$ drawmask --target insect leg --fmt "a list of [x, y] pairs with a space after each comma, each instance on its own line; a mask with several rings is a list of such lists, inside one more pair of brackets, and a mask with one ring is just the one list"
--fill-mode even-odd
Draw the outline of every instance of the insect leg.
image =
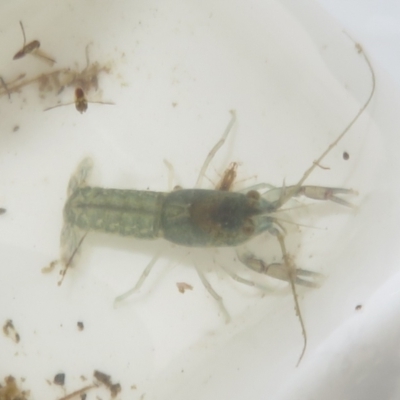
[[114, 303], [114, 305], [124, 300], [134, 293], [139, 290], [148, 276], [151, 271], [151, 270], [156, 262], [160, 256], [161, 252], [158, 252], [152, 259], [143, 272], [134, 287], [129, 290], [121, 295], [115, 298]]
[[20, 26], [22, 31], [23, 37], [23, 48], [25, 47], [26, 43], [26, 37], [25, 32], [22, 21], [19, 21]]
[[38, 48], [35, 49], [35, 50], [31, 52], [32, 55], [41, 59], [45, 61], [52, 67], [56, 62], [56, 60], [52, 58], [46, 53], [42, 50]]
[[215, 299], [219, 306], [224, 316], [226, 324], [230, 322], [231, 318], [229, 314], [224, 305], [222, 297], [213, 289], [210, 283], [209, 283], [201, 269], [195, 264], [195, 268], [202, 282], [206, 289], [214, 299]]
[[8, 96], [9, 100], [11, 100], [11, 94], [6, 83], [3, 78], [3, 77], [0, 76], [0, 81]]
[[200, 171], [198, 178], [195, 185], [195, 189], [201, 187], [202, 180], [209, 165], [215, 155], [225, 142], [225, 141], [233, 126], [236, 120], [236, 113], [234, 110], [230, 110], [232, 116], [230, 121], [223, 134], [220, 140], [216, 143], [207, 156]]
[[56, 108], [64, 106], [71, 105], [75, 104], [75, 102], [69, 102], [71, 103], [58, 104], [54, 106], [48, 107], [42, 110], [44, 111], [48, 111], [53, 109]]

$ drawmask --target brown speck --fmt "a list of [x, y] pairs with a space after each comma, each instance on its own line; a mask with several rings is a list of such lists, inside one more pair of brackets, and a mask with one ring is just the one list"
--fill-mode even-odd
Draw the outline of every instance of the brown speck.
[[20, 129], [19, 125], [15, 125], [12, 130], [12, 132], [16, 132]]
[[362, 305], [360, 304], [358, 304], [355, 308], [356, 311], [358, 311], [362, 309]]
[[79, 321], [78, 323], [77, 321], [77, 326], [79, 331], [83, 331], [84, 330], [84, 326], [83, 322]]
[[6, 214], [6, 209], [4, 208], [0, 208], [0, 215], [4, 214], [5, 212]]
[[344, 160], [348, 160], [349, 158], [349, 153], [345, 151], [344, 153], [343, 151], [343, 158]]
[[57, 264], [58, 264], [58, 260], [54, 261], [53, 261], [48, 265], [50, 266], [43, 267], [41, 270], [42, 273], [45, 274], [52, 272]]
[[111, 385], [111, 376], [99, 371], [95, 370], [93, 375], [97, 380], [107, 386], [107, 387]]
[[119, 383], [115, 384], [112, 383], [111, 376], [99, 371], [95, 370], [94, 372], [94, 376], [99, 382], [104, 384], [110, 391], [112, 399], [113, 398], [114, 398], [122, 391], [121, 386]]
[[111, 385], [109, 389], [110, 389], [111, 397], [114, 398], [121, 392], [121, 385], [119, 383]]
[[172, 106], [175, 108], [177, 105], [177, 103], [176, 102], [172, 102]]
[[22, 391], [19, 389], [15, 379], [13, 376], [8, 376], [4, 379], [5, 383], [5, 386], [0, 385], [0, 400], [26, 400], [29, 396], [29, 391]]
[[20, 336], [16, 330], [11, 319], [10, 319], [6, 321], [6, 322], [3, 326], [3, 333], [8, 337], [12, 339], [15, 343], [19, 343], [20, 339]]
[[176, 285], [180, 293], [185, 293], [185, 290], [193, 290], [193, 286], [187, 283], [183, 282], [177, 282]]
[[53, 379], [54, 384], [58, 385], [63, 386], [65, 382], [65, 373], [59, 373], [55, 375], [54, 380]]

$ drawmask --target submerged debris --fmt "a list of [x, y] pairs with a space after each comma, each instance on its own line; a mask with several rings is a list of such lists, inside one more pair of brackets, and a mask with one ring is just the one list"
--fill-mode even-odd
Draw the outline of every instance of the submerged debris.
[[16, 330], [11, 319], [10, 319], [6, 321], [6, 322], [3, 326], [3, 331], [5, 335], [11, 339], [16, 343], [19, 343], [20, 339], [20, 335], [19, 334]]
[[185, 293], [185, 290], [193, 290], [193, 286], [187, 283], [183, 282], [177, 282], [176, 284], [178, 289], [180, 293]]
[[56, 374], [53, 380], [54, 384], [62, 386], [65, 384], [65, 373], [59, 373], [57, 374]]
[[115, 398], [121, 390], [121, 386], [119, 383], [113, 384], [111, 378], [111, 376], [99, 371], [95, 370], [93, 375], [99, 382], [103, 384], [110, 390], [111, 396], [113, 398]]
[[28, 400], [30, 393], [29, 391], [22, 391], [18, 386], [14, 377], [10, 375], [11, 376], [7, 376], [4, 380], [5, 382], [5, 386], [0, 385], [0, 400]]
[[[39, 93], [42, 98], [47, 93], [53, 92], [56, 95], [60, 94], [66, 88], [72, 87], [75, 90], [79, 89], [84, 97], [90, 90], [98, 90], [99, 85], [98, 78], [101, 73], [109, 73], [111, 70], [111, 64], [107, 65], [103, 65], [98, 62], [89, 63], [88, 46], [86, 46], [86, 67], [82, 70], [75, 68], [62, 68], [45, 73], [43, 73], [31, 78], [27, 78], [25, 73], [18, 75], [15, 79], [6, 80], [4, 76], [0, 77], [0, 97], [6, 95], [10, 98], [12, 93], [18, 93], [26, 87], [37, 84]], [[82, 106], [80, 106], [81, 110], [77, 111], [84, 112]], [[75, 93], [76, 97], [83, 98]], [[76, 105], [77, 99], [74, 103]]]

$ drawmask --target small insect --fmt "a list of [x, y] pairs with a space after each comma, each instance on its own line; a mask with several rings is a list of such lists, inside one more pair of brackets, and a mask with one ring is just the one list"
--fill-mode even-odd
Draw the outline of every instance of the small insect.
[[37, 40], [30, 41], [27, 45], [26, 40], [26, 38], [25, 31], [21, 20], [20, 24], [23, 36], [23, 46], [21, 50], [20, 50], [14, 55], [13, 60], [16, 60], [25, 57], [25, 55], [30, 54], [36, 56], [50, 64], [52, 67], [56, 61], [41, 50], [39, 49], [40, 47], [40, 42]]
[[82, 88], [81, 89], [80, 87], [75, 89], [75, 101], [70, 103], [63, 104], [59, 104], [45, 109], [43, 110], [46, 111], [59, 107], [75, 104], [75, 106], [76, 110], [82, 114], [82, 113], [86, 112], [88, 107], [88, 103], [97, 104], [114, 105], [114, 103], [110, 102], [102, 102], [88, 101]]
[[216, 187], [216, 190], [225, 191], [230, 191], [231, 188], [235, 180], [237, 175], [237, 171], [238, 163], [234, 162], [232, 162], [227, 170], [225, 171], [223, 176], [221, 180]]
[[[285, 231], [279, 219], [274, 216], [288, 201], [297, 196], [302, 196], [321, 201], [329, 200], [340, 205], [352, 206], [343, 196], [351, 196], [357, 193], [352, 189], [315, 186], [303, 186], [304, 182], [321, 163], [325, 157], [341, 140], [368, 106], [375, 90], [375, 77], [370, 63], [366, 55], [362, 53], [370, 69], [372, 77], [372, 90], [367, 100], [347, 126], [310, 167], [305, 172], [297, 184], [291, 186], [275, 187], [263, 183], [252, 186], [238, 192], [229, 191], [235, 178], [237, 165], [233, 163], [225, 173], [218, 190], [208, 190], [200, 188], [202, 180], [213, 157], [225, 141], [236, 119], [236, 114], [232, 110], [232, 117], [221, 138], [208, 154], [200, 171], [195, 187], [191, 189], [182, 189], [170, 192], [161, 192], [113, 189], [89, 186], [86, 181], [93, 166], [92, 160], [87, 158], [82, 161], [70, 179], [67, 191], [68, 197], [64, 207], [64, 222], [61, 234], [61, 255], [60, 260], [63, 266], [60, 284], [87, 234], [91, 231], [95, 231], [147, 240], [152, 240], [161, 238], [178, 245], [201, 248], [234, 247], [239, 260], [248, 268], [258, 273], [289, 283], [293, 295], [296, 313], [299, 319], [304, 339], [302, 351], [298, 363], [303, 358], [307, 344], [307, 337], [296, 291], [296, 285], [313, 288], [317, 287], [321, 275], [315, 272], [297, 268], [287, 250], [285, 242]], [[282, 262], [269, 263], [243, 250], [241, 245], [264, 233], [268, 233], [277, 238], [282, 254]], [[151, 260], [133, 288], [116, 298], [116, 302], [122, 301], [135, 292], [141, 287], [160, 255], [158, 252]], [[211, 286], [201, 269], [194, 265], [203, 285], [217, 302], [227, 322], [230, 317], [221, 298]], [[231, 272], [229, 275], [238, 282], [256, 286], [253, 282], [244, 279]]]

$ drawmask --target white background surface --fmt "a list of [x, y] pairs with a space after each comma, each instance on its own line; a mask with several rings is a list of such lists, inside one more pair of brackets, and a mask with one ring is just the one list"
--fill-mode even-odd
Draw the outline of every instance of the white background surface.
[[[323, 229], [299, 229], [289, 226], [289, 250], [300, 266], [323, 273], [327, 277], [319, 290], [300, 290], [300, 299], [309, 337], [308, 353], [299, 368], [294, 368], [303, 343], [290, 292], [282, 290], [266, 295], [233, 282], [220, 272], [207, 274], [214, 287], [223, 297], [234, 321], [226, 326], [213, 301], [201, 285], [192, 265], [194, 260], [206, 270], [218, 270], [215, 258], [244, 276], [256, 278], [235, 262], [233, 252], [172, 249], [167, 245], [94, 235], [88, 238], [76, 268], [68, 274], [62, 287], [57, 287], [57, 274], [42, 275], [39, 270], [57, 256], [62, 210], [68, 178], [84, 155], [92, 155], [96, 165], [91, 183], [107, 187], [168, 190], [168, 174], [162, 159], [172, 162], [180, 185], [192, 187], [204, 158], [226, 126], [231, 108], [237, 109], [238, 121], [232, 139], [213, 162], [209, 176], [214, 183], [230, 161], [240, 162], [240, 180], [256, 175], [256, 182], [293, 184], [348, 123], [369, 95], [370, 74], [354, 45], [315, 3], [306, 1], [226, 2], [170, 2], [47, 2], [2, 4], [0, 13], [1, 75], [7, 80], [27, 71], [31, 77], [49, 68], [34, 57], [12, 62], [12, 55], [22, 46], [18, 20], [24, 21], [28, 41], [37, 38], [61, 67], [84, 66], [84, 47], [91, 41], [91, 57], [103, 64], [112, 61], [112, 73], [100, 76], [100, 93], [89, 93], [87, 97], [116, 102], [115, 106], [90, 105], [87, 114], [79, 115], [72, 105], [43, 113], [42, 109], [71, 99], [73, 89], [40, 98], [34, 86], [0, 101], [1, 156], [0, 203], [7, 208], [0, 230], [0, 321], [12, 318], [22, 338], [18, 346], [6, 337], [0, 340], [0, 378], [10, 374], [27, 379], [22, 386], [31, 390], [32, 398], [59, 398], [62, 390], [45, 383], [61, 370], [67, 374], [67, 393], [84, 385], [79, 376], [90, 377], [94, 368], [108, 373], [124, 387], [120, 398], [172, 399], [315, 398], [398, 398], [399, 345], [398, 206], [399, 135], [398, 94], [399, 65], [394, 7], [388, 2], [323, 2], [370, 56], [377, 78], [377, 92], [368, 114], [364, 116], [324, 162], [331, 170], [317, 170], [309, 179], [312, 184], [356, 188], [360, 193], [357, 212], [326, 203], [290, 214], [291, 219]], [[131, 287], [157, 248], [164, 247], [164, 254], [141, 292], [116, 310], [111, 306], [114, 297]], [[275, 257], [271, 238], [263, 237], [254, 246], [267, 260]], [[174, 284], [180, 280], [194, 285], [194, 290], [181, 295]], [[75, 328], [80, 319], [86, 324], [83, 333]], [[343, 151], [349, 151], [350, 161], [342, 160]], [[266, 279], [255, 278], [267, 284], [275, 284]], [[356, 312], [355, 305], [362, 304], [362, 311]]]

